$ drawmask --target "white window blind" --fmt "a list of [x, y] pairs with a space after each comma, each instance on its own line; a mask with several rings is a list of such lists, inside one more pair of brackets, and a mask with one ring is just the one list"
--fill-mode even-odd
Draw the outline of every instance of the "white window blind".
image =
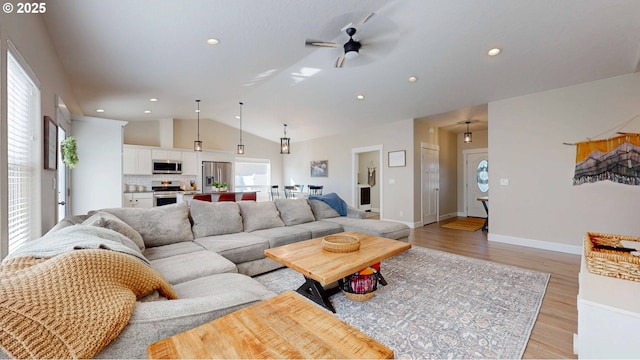
[[36, 172], [40, 169], [35, 165], [33, 150], [39, 148], [34, 146], [34, 124], [37, 120], [37, 104], [39, 96], [36, 95], [37, 90], [33, 82], [13, 55], [8, 51], [7, 62], [7, 127], [8, 165], [8, 224], [9, 252], [13, 251], [30, 238], [33, 232], [34, 223], [39, 217], [33, 215], [36, 210], [34, 193], [35, 182], [38, 178]]

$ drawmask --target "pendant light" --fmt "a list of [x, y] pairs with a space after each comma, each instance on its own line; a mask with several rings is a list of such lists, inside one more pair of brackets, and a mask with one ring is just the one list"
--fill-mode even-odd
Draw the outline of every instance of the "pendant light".
[[242, 143], [242, 112], [243, 102], [239, 102], [240, 108], [239, 116], [240, 124], [240, 128], [239, 126], [240, 132], [240, 141], [238, 145], [237, 146], [237, 154], [242, 155], [244, 155], [245, 151], [244, 146]]
[[200, 152], [203, 150], [202, 143], [199, 138], [199, 124], [200, 104], [200, 100], [195, 100], [197, 104], [197, 111], [196, 109], [197, 117], [197, 139], [194, 143], [194, 151]]
[[471, 143], [472, 141], [472, 134], [469, 130], [469, 123], [470, 125], [471, 121], [466, 121], [467, 129], [465, 133], [464, 134], [464, 143]]
[[280, 153], [283, 154], [290, 154], [290, 138], [287, 137], [287, 133], [286, 128], [287, 130], [287, 124], [284, 124], [284, 137], [280, 138]]

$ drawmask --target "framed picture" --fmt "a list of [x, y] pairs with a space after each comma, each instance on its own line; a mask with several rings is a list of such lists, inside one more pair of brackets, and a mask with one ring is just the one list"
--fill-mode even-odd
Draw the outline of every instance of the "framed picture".
[[57, 151], [58, 147], [57, 142], [57, 133], [58, 131], [56, 123], [48, 116], [44, 116], [44, 159], [44, 170], [57, 170]]
[[402, 167], [406, 166], [406, 152], [405, 150], [401, 150], [399, 151], [392, 151], [388, 152], [388, 166], [391, 167]]
[[327, 177], [328, 175], [328, 160], [322, 160], [318, 161], [311, 161], [310, 166], [310, 173], [311, 177]]

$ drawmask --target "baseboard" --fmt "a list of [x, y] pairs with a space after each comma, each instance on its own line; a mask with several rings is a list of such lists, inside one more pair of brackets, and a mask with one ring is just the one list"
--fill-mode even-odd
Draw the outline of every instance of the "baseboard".
[[491, 241], [516, 245], [540, 249], [566, 253], [578, 255], [582, 254], [582, 246], [563, 244], [537, 240], [521, 238], [510, 236], [488, 233], [488, 240]]
[[450, 213], [448, 214], [440, 215], [439, 220], [437, 221], [441, 221], [456, 217], [459, 215], [456, 213]]
[[405, 224], [411, 228], [417, 228], [422, 226], [422, 222], [407, 222], [391, 219], [379, 219], [381, 220], [399, 223]]

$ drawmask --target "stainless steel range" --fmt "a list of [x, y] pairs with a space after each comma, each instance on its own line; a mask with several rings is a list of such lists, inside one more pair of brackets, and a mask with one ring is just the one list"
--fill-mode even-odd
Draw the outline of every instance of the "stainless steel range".
[[177, 201], [177, 194], [182, 193], [181, 185], [181, 181], [152, 181], [152, 189], [154, 193], [154, 206], [161, 206], [171, 204], [175, 204]]

